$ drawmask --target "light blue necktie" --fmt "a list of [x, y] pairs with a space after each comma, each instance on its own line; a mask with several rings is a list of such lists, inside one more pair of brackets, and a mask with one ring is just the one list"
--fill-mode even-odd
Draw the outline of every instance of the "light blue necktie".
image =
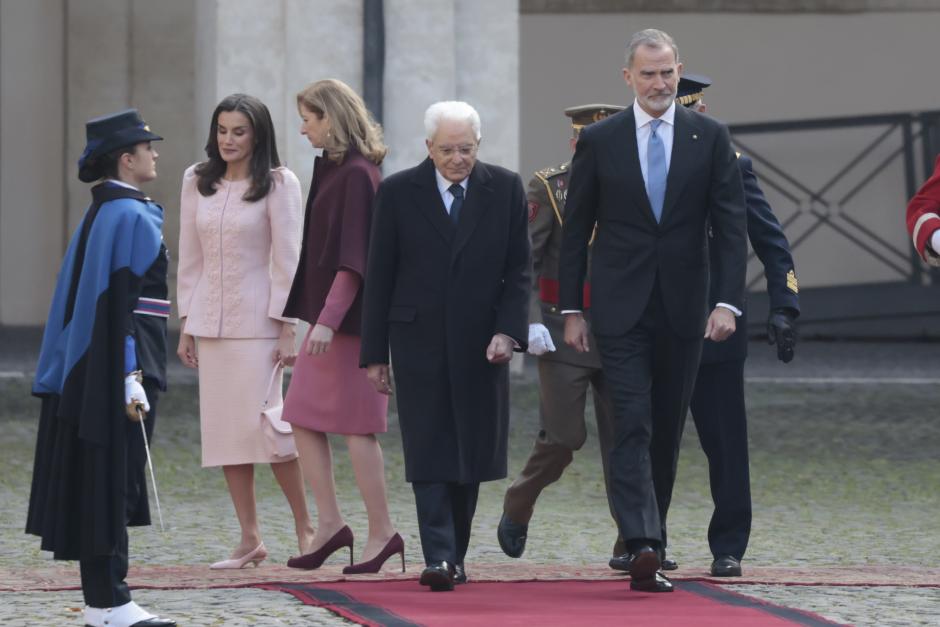
[[650, 122], [651, 131], [648, 142], [647, 153], [647, 191], [653, 213], [658, 224], [661, 220], [665, 196], [667, 175], [665, 149], [662, 140], [656, 132], [662, 121], [657, 119]]

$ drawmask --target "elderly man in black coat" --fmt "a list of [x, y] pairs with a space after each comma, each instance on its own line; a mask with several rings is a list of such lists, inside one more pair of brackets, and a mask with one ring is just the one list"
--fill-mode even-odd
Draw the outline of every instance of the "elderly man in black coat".
[[380, 185], [375, 203], [364, 297], [361, 361], [377, 390], [390, 395], [389, 349], [393, 360], [407, 479], [413, 486], [426, 567], [419, 581], [433, 590], [451, 590], [454, 584], [466, 581], [464, 566], [480, 482], [506, 478], [509, 410], [509, 361], [514, 351], [526, 350], [529, 265], [526, 198], [521, 178], [514, 172], [476, 160], [481, 135], [479, 114], [467, 103], [450, 101], [433, 104], [424, 114], [429, 158], [417, 166], [392, 175]]

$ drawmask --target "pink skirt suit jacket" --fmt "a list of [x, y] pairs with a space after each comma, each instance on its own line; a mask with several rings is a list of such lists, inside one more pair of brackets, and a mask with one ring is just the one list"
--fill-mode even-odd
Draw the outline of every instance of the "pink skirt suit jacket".
[[282, 404], [280, 372], [268, 394], [268, 383], [274, 364], [277, 340], [283, 323], [296, 324], [296, 319], [282, 316], [299, 258], [301, 234], [301, 188], [297, 177], [285, 167], [273, 170], [274, 183], [267, 196], [253, 203], [242, 198], [250, 187], [250, 179], [235, 181], [219, 180], [214, 195], [204, 196], [198, 191], [194, 165], [186, 170], [182, 181], [177, 301], [184, 332], [196, 337], [197, 343], [203, 466], [213, 466], [287, 461], [296, 457], [296, 453], [281, 458], [270, 453], [262, 435], [260, 413], [266, 394], [269, 407]]

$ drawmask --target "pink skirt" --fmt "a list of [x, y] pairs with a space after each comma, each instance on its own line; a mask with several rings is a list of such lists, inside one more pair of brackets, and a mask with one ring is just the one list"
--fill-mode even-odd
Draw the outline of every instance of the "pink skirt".
[[[263, 463], [277, 463], [296, 458], [296, 453], [288, 458], [274, 456], [267, 448], [262, 428], [261, 412], [274, 363], [273, 358], [277, 345], [277, 339], [236, 339], [199, 337], [198, 341], [200, 417], [201, 421], [202, 467]], [[282, 371], [277, 376], [268, 396], [268, 406], [275, 407], [282, 403]]]
[[388, 397], [377, 392], [367, 378], [365, 369], [359, 368], [360, 338], [354, 335], [335, 333], [328, 352], [317, 355], [309, 355], [305, 350], [309, 329], [300, 348], [284, 403], [283, 419], [296, 426], [319, 432], [349, 435], [362, 435], [387, 432]]

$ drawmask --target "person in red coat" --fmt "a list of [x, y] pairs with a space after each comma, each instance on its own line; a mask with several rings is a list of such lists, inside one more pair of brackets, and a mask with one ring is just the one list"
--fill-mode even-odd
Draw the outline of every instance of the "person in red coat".
[[908, 231], [912, 238], [913, 244], [921, 258], [931, 266], [940, 266], [940, 157], [938, 155], [933, 173], [911, 200], [908, 205], [906, 219]]

